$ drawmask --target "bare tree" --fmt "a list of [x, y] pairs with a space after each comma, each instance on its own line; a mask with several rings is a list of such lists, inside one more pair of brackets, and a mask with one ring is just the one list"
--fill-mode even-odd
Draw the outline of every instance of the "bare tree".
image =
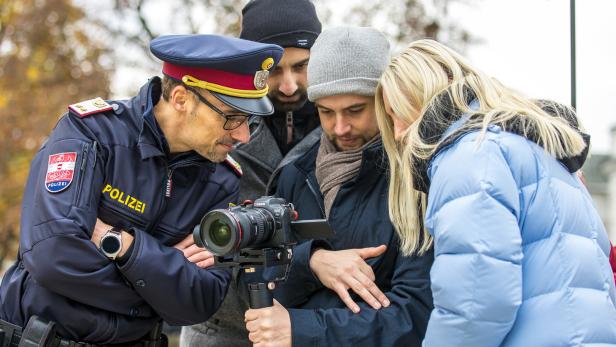
[[466, 3], [466, 0], [379, 0], [367, 3], [363, 2], [351, 7], [348, 21], [358, 25], [375, 27], [386, 33], [392, 41], [394, 47], [400, 49], [412, 41], [421, 38], [432, 38], [445, 43], [463, 52], [468, 44], [474, 42], [468, 31], [454, 23], [449, 16], [449, 8], [452, 3]]
[[[108, 4], [89, 9], [90, 14], [97, 26], [105, 29], [113, 45], [127, 48], [132, 46], [134, 54], [119, 54], [116, 58], [118, 63], [134, 67], [144, 67], [155, 72], [159, 63], [149, 54], [148, 45], [151, 39], [163, 34], [214, 33], [236, 36], [240, 33], [241, 17], [241, 10], [249, 0], [107, 0]], [[453, 2], [465, 2], [470, 0], [378, 0], [372, 1], [346, 0], [337, 1], [325, 0], [314, 0], [322, 22], [326, 28], [333, 14], [337, 13], [345, 16], [344, 24], [355, 25], [372, 26], [385, 32], [392, 40], [395, 46], [399, 46], [421, 37], [429, 37], [441, 40], [461, 50], [471, 39], [469, 33], [447, 19], [449, 4]], [[107, 11], [108, 15], [96, 18], [96, 14]], [[144, 56], [151, 58], [144, 61]], [[136, 54], [138, 49], [142, 54]]]
[[[97, 6], [85, 7], [85, 3], [81, 4], [89, 14], [92, 21], [96, 26], [105, 30], [109, 41], [114, 45], [130, 51], [136, 48], [152, 58], [149, 54], [149, 42], [156, 37], [165, 34], [179, 34], [212, 33], [235, 35], [239, 33], [241, 9], [248, 0], [171, 0], [167, 1], [157, 0], [107, 0], [103, 2], [99, 2]], [[130, 64], [142, 58], [123, 54], [118, 54], [116, 58], [121, 62]], [[136, 63], [137, 65], [145, 63], [141, 61]]]

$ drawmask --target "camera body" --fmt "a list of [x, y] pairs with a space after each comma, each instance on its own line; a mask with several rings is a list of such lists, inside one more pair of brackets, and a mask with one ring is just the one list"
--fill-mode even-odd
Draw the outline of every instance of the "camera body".
[[276, 267], [284, 271], [276, 271], [270, 276], [263, 276], [260, 281], [247, 283], [250, 307], [255, 308], [269, 307], [273, 305], [273, 290], [276, 282], [284, 281], [287, 277], [293, 253], [293, 247], [295, 243], [294, 233], [303, 238], [332, 238], [334, 234], [325, 219], [297, 221], [298, 214], [293, 205], [280, 198], [269, 196], [259, 198], [253, 202], [247, 201], [238, 206], [232, 206], [227, 209], [219, 209], [208, 212], [202, 219], [199, 225], [193, 230], [193, 237], [196, 245], [205, 248], [215, 255], [215, 265], [243, 270], [247, 272], [255, 272], [257, 267], [265, 271]]
[[197, 227], [193, 234], [195, 242], [198, 246], [204, 247], [217, 256], [224, 257], [232, 256], [243, 250], [252, 249], [263, 249], [284, 247], [294, 244], [291, 226], [291, 222], [297, 218], [297, 213], [292, 204], [286, 203], [285, 199], [269, 196], [264, 196], [252, 202], [248, 201], [238, 206], [233, 206], [228, 209], [221, 209], [210, 211], [203, 218], [198, 229]]

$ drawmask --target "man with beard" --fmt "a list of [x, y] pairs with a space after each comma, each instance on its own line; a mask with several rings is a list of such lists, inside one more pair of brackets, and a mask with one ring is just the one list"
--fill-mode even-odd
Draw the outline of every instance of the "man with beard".
[[318, 141], [319, 131], [312, 133], [319, 125], [319, 119], [313, 103], [307, 101], [307, 68], [311, 47], [321, 31], [321, 25], [312, 2], [308, 0], [291, 0], [287, 1], [267, 0], [253, 0], [246, 5], [242, 12], [242, 30], [239, 38], [264, 43], [276, 44], [284, 48], [283, 58], [269, 76], [268, 81], [269, 91], [268, 96], [274, 105], [275, 113], [266, 120], [256, 118], [250, 123], [251, 139], [249, 143], [238, 146], [233, 156], [242, 166], [244, 173], [240, 185], [240, 198], [253, 199], [266, 193], [266, 187], [274, 172], [283, 165], [293, 159], [298, 151], [298, 143], [302, 147], [308, 143], [312, 144]]
[[[321, 25], [312, 2], [308, 0], [252, 0], [242, 10], [242, 27], [240, 38], [263, 43], [276, 44], [284, 48], [282, 59], [270, 74], [267, 81], [269, 88], [268, 96], [274, 105], [275, 112], [267, 120], [254, 117], [250, 122], [251, 139], [247, 144], [240, 144], [231, 155], [242, 167], [243, 174], [240, 184], [240, 201], [248, 199], [252, 200], [266, 193], [266, 187], [275, 185], [270, 180], [280, 168], [319, 141], [321, 132], [318, 115], [313, 103], [307, 101], [307, 67], [310, 55], [310, 49], [321, 31]], [[210, 346], [251, 346], [243, 321], [246, 304], [239, 296], [237, 283], [233, 283], [230, 287], [226, 298], [220, 310], [206, 323], [183, 328], [180, 340], [181, 346], [186, 347], [191, 345]]]

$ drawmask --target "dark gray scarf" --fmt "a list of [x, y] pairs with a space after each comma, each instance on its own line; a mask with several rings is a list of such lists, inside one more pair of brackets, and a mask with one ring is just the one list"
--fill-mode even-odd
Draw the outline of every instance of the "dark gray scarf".
[[365, 148], [377, 142], [381, 142], [381, 136], [378, 134], [360, 148], [347, 151], [337, 151], [336, 147], [327, 137], [324, 132], [321, 137], [320, 146], [317, 154], [315, 174], [324, 198], [325, 212], [328, 219], [330, 211], [335, 198], [342, 184], [356, 177], [359, 171], [362, 161], [363, 152]]

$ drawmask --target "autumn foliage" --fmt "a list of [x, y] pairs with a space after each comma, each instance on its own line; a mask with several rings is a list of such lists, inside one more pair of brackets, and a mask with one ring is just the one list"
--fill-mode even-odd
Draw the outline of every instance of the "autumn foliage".
[[97, 96], [107, 97], [109, 93], [109, 82], [108, 73], [112, 66], [100, 64], [106, 52], [105, 46], [93, 38], [95, 28], [89, 27], [83, 12], [68, 0], [0, 0], [0, 237], [0, 270], [3, 260], [13, 260], [17, 251], [21, 198], [31, 160], [60, 116], [66, 111], [68, 104]]

